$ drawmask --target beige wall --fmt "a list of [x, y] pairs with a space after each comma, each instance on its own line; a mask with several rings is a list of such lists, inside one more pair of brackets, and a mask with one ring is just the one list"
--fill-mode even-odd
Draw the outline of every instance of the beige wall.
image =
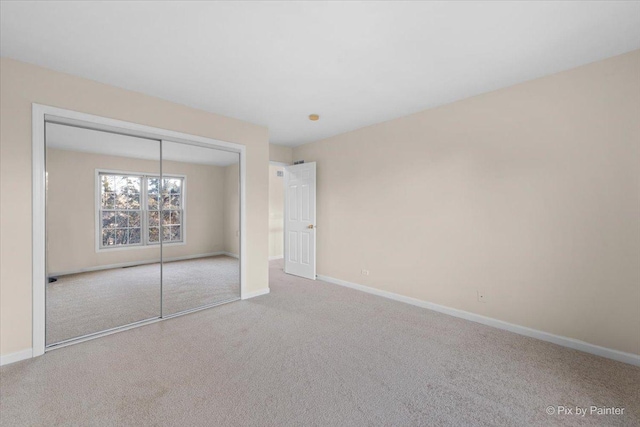
[[293, 151], [291, 147], [278, 145], [274, 144], [269, 144], [269, 160], [282, 163], [291, 164], [293, 163]]
[[234, 164], [224, 168], [224, 201], [225, 199], [223, 222], [224, 237], [223, 241], [224, 247], [224, 251], [230, 254], [239, 256], [240, 252], [240, 247], [239, 232], [240, 228], [239, 193], [239, 164]]
[[268, 288], [268, 167], [269, 155], [268, 130], [264, 127], [186, 107], [156, 98], [106, 85], [85, 79], [8, 59], [2, 58], [0, 62], [0, 227], [2, 231], [0, 237], [0, 353], [4, 355], [27, 349], [32, 347], [31, 212], [31, 103], [38, 103], [131, 122], [242, 144], [247, 147], [247, 292]]
[[[318, 273], [626, 352], [640, 354], [640, 50], [628, 54], [295, 148], [294, 158], [317, 162]], [[477, 301], [477, 290], [486, 293], [487, 303]], [[370, 276], [360, 275], [361, 269], [370, 269]]]
[[[96, 251], [95, 196], [95, 169], [132, 171], [153, 174], [159, 174], [159, 162], [155, 161], [53, 149], [47, 149], [48, 196], [47, 200], [48, 270], [51, 274], [78, 271], [101, 266], [131, 262], [155, 260], [159, 258], [159, 247], [148, 246], [137, 249]], [[236, 213], [236, 220], [231, 233], [234, 237], [238, 224], [238, 169], [235, 165], [235, 176], [228, 177], [235, 180], [227, 185], [225, 171], [234, 166], [222, 167], [209, 165], [163, 161], [163, 172], [167, 174], [177, 174], [186, 176], [186, 244], [165, 244], [163, 255], [167, 258], [190, 256], [226, 251], [227, 245], [236, 249], [239, 244], [231, 239], [225, 245], [225, 213], [230, 210]], [[235, 193], [225, 191], [226, 187], [235, 188]]]
[[285, 170], [283, 166], [271, 165], [269, 167], [269, 257], [273, 259], [283, 256], [284, 230], [284, 188], [283, 177], [278, 177], [276, 172]]

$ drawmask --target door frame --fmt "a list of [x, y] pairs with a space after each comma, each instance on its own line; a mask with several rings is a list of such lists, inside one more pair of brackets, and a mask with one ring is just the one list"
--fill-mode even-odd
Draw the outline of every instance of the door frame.
[[[282, 238], [283, 255], [282, 257], [278, 256], [274, 257], [269, 256], [269, 261], [280, 259], [284, 259], [284, 246], [285, 242], [284, 231], [284, 210], [287, 204], [283, 201], [283, 205], [282, 207], [283, 211]], [[283, 168], [292, 164], [286, 162], [274, 161], [270, 160], [269, 163], [270, 166], [278, 166], [283, 167]], [[283, 182], [283, 199], [284, 201], [284, 193], [285, 195], [284, 186], [284, 179]], [[272, 212], [269, 212], [269, 218], [271, 213]], [[269, 196], [271, 199], [271, 194]], [[271, 203], [269, 200], [269, 204]]]
[[[46, 265], [46, 173], [45, 156], [46, 152], [45, 121], [51, 121], [57, 123], [102, 130], [126, 135], [149, 138], [218, 149], [238, 153], [240, 157], [240, 272], [240, 298], [245, 299], [251, 296], [246, 293], [246, 218], [246, 147], [240, 144], [188, 134], [180, 132], [118, 120], [40, 104], [32, 103], [32, 110], [32, 358], [45, 354], [46, 303], [45, 299], [47, 278]], [[105, 334], [97, 334], [89, 339], [115, 332], [105, 330]], [[125, 330], [139, 325], [129, 325], [117, 330]], [[160, 321], [174, 316], [152, 320]]]

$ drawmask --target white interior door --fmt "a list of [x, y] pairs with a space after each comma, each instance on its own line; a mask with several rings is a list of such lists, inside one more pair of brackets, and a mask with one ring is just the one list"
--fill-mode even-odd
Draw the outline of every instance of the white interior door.
[[291, 274], [315, 280], [316, 274], [316, 162], [285, 167], [284, 175], [285, 195], [285, 220], [284, 265], [285, 273]]

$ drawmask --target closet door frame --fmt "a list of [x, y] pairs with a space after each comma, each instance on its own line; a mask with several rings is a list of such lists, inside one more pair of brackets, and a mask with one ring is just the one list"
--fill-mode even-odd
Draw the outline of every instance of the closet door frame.
[[45, 123], [49, 122], [97, 130], [101, 130], [124, 135], [199, 146], [238, 153], [240, 158], [240, 184], [240, 300], [252, 297], [245, 292], [246, 284], [246, 147], [240, 144], [183, 133], [74, 111], [50, 106], [32, 103], [32, 264], [32, 357], [36, 357], [55, 349], [129, 329], [175, 317], [169, 316], [129, 325], [95, 334], [53, 347], [46, 348], [45, 339], [46, 315], [46, 246], [46, 146]]

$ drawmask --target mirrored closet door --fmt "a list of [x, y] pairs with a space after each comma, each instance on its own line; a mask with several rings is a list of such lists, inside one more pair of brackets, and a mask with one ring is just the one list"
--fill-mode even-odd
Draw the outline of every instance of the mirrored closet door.
[[239, 234], [240, 212], [239, 181], [239, 154], [207, 147], [162, 141], [162, 185], [159, 204], [163, 243], [163, 315], [168, 316], [240, 298]]
[[46, 228], [47, 234], [46, 258], [48, 282], [46, 286], [46, 342], [47, 346], [121, 327], [161, 316], [161, 250], [158, 237], [158, 228], [152, 226], [147, 199], [153, 198], [154, 182], [158, 181], [161, 172], [160, 141], [53, 123], [46, 123]]
[[48, 282], [46, 286], [46, 346], [51, 347], [120, 328], [212, 306], [240, 298], [240, 174], [238, 153], [197, 145], [137, 137], [94, 129], [49, 122], [46, 126], [46, 258]]

